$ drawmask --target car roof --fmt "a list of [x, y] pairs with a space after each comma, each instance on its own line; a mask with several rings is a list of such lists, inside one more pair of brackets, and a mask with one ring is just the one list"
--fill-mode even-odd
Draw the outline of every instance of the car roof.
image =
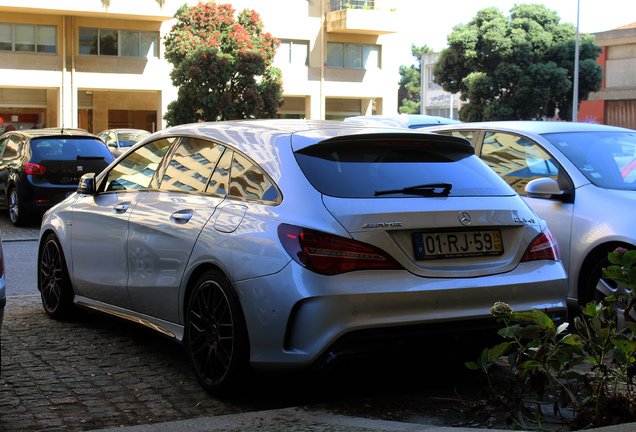
[[457, 125], [434, 127], [429, 130], [434, 132], [438, 130], [477, 129], [493, 129], [505, 131], [520, 132], [530, 134], [540, 134], [573, 132], [608, 131], [629, 131], [633, 132], [633, 130], [624, 128], [593, 123], [577, 122], [549, 121], [492, 121], [490, 122], [482, 122], [462, 123]]
[[148, 131], [143, 129], [129, 128], [114, 128], [112, 129], [107, 129], [100, 132], [101, 133], [107, 132], [126, 133], [152, 133]]
[[[381, 134], [403, 135], [426, 136], [430, 139], [437, 141], [440, 135], [418, 130], [388, 127], [380, 124], [376, 126], [362, 123], [327, 120], [269, 119], [262, 120], [238, 120], [218, 122], [196, 123], [175, 126], [157, 132], [145, 140], [161, 137], [180, 136], [199, 136], [216, 139], [229, 143], [239, 150], [252, 153], [256, 151], [272, 152], [277, 144], [276, 138], [285, 135], [289, 136], [293, 135], [293, 150], [296, 151], [329, 139], [346, 135]], [[458, 138], [459, 142], [470, 144], [466, 139]], [[249, 139], [244, 139], [249, 135], [253, 137]]]
[[402, 114], [400, 115], [381, 115], [357, 116], [345, 118], [344, 122], [358, 122], [371, 124], [376, 123], [380, 123], [389, 126], [412, 128], [415, 128], [432, 125], [453, 124], [459, 124], [459, 121], [443, 117], [437, 116], [414, 114]]
[[20, 134], [30, 138], [54, 137], [65, 136], [82, 136], [94, 138], [97, 138], [97, 136], [83, 129], [73, 128], [43, 128], [41, 129], [37, 129], [19, 130], [8, 132], [14, 134]]

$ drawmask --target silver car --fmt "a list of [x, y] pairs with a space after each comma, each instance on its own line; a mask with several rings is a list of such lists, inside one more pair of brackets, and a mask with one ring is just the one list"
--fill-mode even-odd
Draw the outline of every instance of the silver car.
[[64, 320], [78, 306], [94, 309], [146, 325], [184, 344], [198, 381], [209, 393], [232, 389], [250, 365], [257, 369], [285, 369], [327, 365], [346, 355], [370, 349], [387, 349], [383, 342], [415, 336], [420, 346], [428, 330], [451, 329], [462, 331], [493, 326], [490, 309], [497, 300], [509, 303], [516, 311], [545, 310], [558, 319], [566, 315], [566, 276], [553, 238], [546, 225], [507, 184], [474, 155], [474, 148], [464, 139], [413, 131], [377, 129], [342, 122], [256, 120], [185, 125], [163, 130], [142, 141], [97, 176], [84, 176], [76, 193], [46, 213], [40, 230], [38, 284], [46, 314]]
[[460, 121], [438, 116], [414, 114], [401, 114], [399, 115], [379, 115], [357, 116], [348, 117], [343, 120], [346, 122], [351, 122], [367, 124], [373, 126], [380, 126], [382, 125], [396, 127], [403, 127], [411, 129], [416, 129], [427, 128], [432, 126], [436, 126], [450, 124], [460, 124]]
[[139, 141], [150, 135], [150, 132], [142, 129], [120, 128], [116, 129], [110, 129], [102, 131], [98, 135], [106, 145], [115, 158], [119, 156]]
[[608, 266], [607, 254], [618, 246], [633, 250], [636, 244], [636, 231], [630, 215], [636, 208], [635, 192], [636, 186], [636, 131], [628, 129], [596, 124], [540, 121], [508, 121], [501, 122], [466, 123], [460, 125], [435, 127], [426, 130], [466, 138], [472, 142], [478, 155], [519, 193], [540, 217], [547, 221], [556, 238], [561, 250], [563, 263], [569, 275], [568, 294], [570, 305], [574, 310], [592, 300], [599, 300], [609, 295], [625, 294], [625, 288], [602, 278], [602, 268]]

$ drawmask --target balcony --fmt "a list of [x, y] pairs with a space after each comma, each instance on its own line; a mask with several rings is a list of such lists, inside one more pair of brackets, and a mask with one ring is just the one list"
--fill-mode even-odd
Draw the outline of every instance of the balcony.
[[375, 0], [330, 0], [329, 5], [329, 11], [327, 14], [327, 32], [336, 33], [375, 35], [394, 33], [398, 32], [398, 26], [395, 13], [394, 12], [375, 9]]

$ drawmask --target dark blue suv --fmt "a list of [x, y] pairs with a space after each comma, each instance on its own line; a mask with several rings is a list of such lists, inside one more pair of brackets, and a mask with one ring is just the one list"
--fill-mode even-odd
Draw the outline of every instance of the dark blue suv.
[[11, 222], [16, 226], [22, 226], [33, 217], [40, 216], [47, 210], [74, 192], [82, 175], [89, 172], [98, 173], [111, 163], [114, 159], [109, 150], [97, 136], [81, 129], [46, 128], [20, 131], [11, 131], [0, 136], [0, 204], [8, 208]]

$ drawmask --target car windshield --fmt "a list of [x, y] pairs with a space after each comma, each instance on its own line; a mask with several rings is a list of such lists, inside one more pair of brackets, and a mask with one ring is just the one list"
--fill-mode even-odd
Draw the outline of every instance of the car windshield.
[[129, 147], [133, 145], [137, 142], [150, 135], [150, 133], [144, 132], [136, 132], [132, 133], [119, 133], [118, 136], [120, 147]]
[[457, 148], [448, 143], [405, 143], [383, 142], [359, 142], [354, 144], [320, 144], [306, 148], [296, 153], [298, 162], [307, 178], [318, 191], [330, 196], [352, 198], [387, 197], [434, 197], [457, 196], [493, 196], [514, 195], [514, 191], [498, 176], [473, 154]]
[[636, 132], [602, 132], [580, 132], [545, 134], [544, 137], [558, 148], [586, 177], [590, 182], [599, 187], [610, 189], [627, 190], [636, 190]]
[[86, 158], [97, 158], [99, 159], [110, 158], [110, 153], [101, 141], [96, 138], [76, 137], [67, 137], [63, 138], [57, 137], [48, 137], [44, 138], [31, 139], [31, 146], [35, 159], [40, 160], [74, 160]]

